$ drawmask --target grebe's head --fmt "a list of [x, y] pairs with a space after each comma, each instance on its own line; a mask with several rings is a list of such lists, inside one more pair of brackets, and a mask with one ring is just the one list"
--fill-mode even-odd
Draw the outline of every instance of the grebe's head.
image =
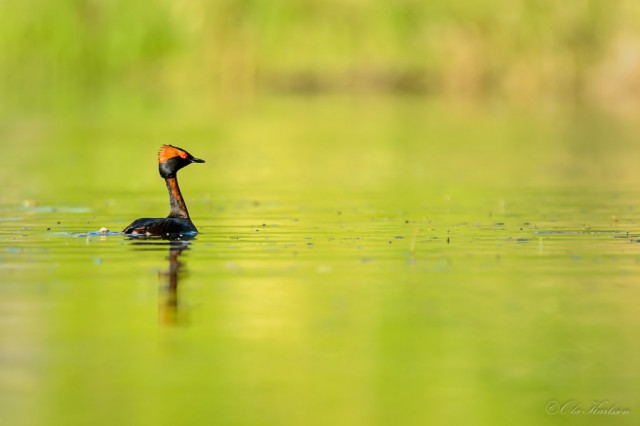
[[158, 155], [159, 169], [160, 175], [164, 178], [174, 177], [178, 170], [192, 163], [203, 163], [206, 161], [194, 157], [189, 153], [181, 148], [170, 145], [163, 145], [160, 150]]

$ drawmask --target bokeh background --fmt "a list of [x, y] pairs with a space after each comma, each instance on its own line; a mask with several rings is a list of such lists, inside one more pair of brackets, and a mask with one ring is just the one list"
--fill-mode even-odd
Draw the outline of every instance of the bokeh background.
[[331, 1], [327, 0], [261, 2], [252, 0], [180, 1], [31, 0], [24, 2], [4, 2], [0, 7], [0, 72], [3, 104], [51, 106], [105, 102], [109, 98], [135, 95], [160, 101], [175, 96], [188, 96], [190, 103], [244, 98], [267, 94], [365, 93], [475, 98], [497, 97], [523, 103], [547, 101], [583, 101], [608, 105], [639, 101], [640, 93], [640, 7], [636, 1], [575, 0], [564, 2], [540, 2], [532, 0], [490, 1], [401, 0], [392, 2], [368, 0]]

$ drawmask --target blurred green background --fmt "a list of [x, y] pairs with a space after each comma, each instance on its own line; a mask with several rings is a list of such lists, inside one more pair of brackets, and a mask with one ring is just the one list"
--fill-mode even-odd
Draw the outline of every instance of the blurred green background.
[[188, 96], [191, 103], [243, 98], [269, 93], [369, 93], [435, 95], [478, 98], [497, 97], [525, 103], [546, 100], [576, 100], [618, 105], [640, 99], [640, 3], [632, 0], [573, 0], [562, 2], [542, 2], [535, 0], [481, 0], [465, 1], [287, 0], [221, 0], [217, 1], [119, 0], [31, 0], [0, 3], [0, 82], [3, 102], [32, 105], [56, 105], [95, 102], [133, 92], [144, 97]]

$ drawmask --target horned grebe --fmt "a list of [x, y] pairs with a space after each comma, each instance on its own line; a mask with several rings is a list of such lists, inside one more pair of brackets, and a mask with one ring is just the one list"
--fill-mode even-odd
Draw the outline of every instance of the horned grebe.
[[185, 203], [178, 185], [177, 176], [178, 170], [192, 163], [204, 163], [205, 161], [201, 159], [195, 158], [188, 152], [180, 148], [170, 145], [163, 145], [158, 153], [159, 170], [161, 177], [165, 179], [166, 185], [169, 193], [170, 207], [170, 212], [167, 218], [141, 218], [136, 220], [124, 229], [122, 233], [137, 236], [172, 236], [186, 233], [191, 234], [198, 233], [197, 229], [191, 220]]

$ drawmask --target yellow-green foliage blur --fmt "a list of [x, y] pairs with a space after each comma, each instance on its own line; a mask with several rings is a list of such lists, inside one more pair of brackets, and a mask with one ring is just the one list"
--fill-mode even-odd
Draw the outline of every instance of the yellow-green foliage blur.
[[536, 0], [472, 0], [452, 2], [448, 0], [285, 0], [263, 1], [252, 0], [184, 1], [156, 0], [29, 0], [0, 3], [0, 86], [8, 99], [23, 101], [93, 96], [104, 92], [140, 90], [146, 93], [194, 93], [214, 98], [271, 93], [318, 93], [333, 92], [400, 93], [473, 97], [496, 96], [525, 101], [542, 98], [586, 100], [596, 102], [634, 101], [640, 98], [640, 2], [633, 0], [576, 0], [543, 2]]

